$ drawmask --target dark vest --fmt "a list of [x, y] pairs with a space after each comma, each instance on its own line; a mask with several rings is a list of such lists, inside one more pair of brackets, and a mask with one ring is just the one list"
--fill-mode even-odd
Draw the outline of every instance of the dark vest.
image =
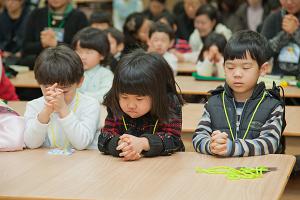
[[[282, 105], [283, 106], [281, 102], [272, 96], [266, 89], [264, 83], [259, 83], [254, 90], [252, 95], [247, 101], [244, 106], [240, 121], [239, 130], [236, 134], [236, 120], [237, 122], [236, 110], [233, 96], [232, 91], [226, 83], [225, 87], [219, 88], [213, 91], [212, 90], [212, 95], [208, 101], [207, 108], [210, 115], [211, 121], [211, 126], [212, 130], [219, 130], [227, 133], [229, 138], [234, 141], [236, 138], [242, 139], [244, 136], [253, 113], [257, 105], [261, 99], [265, 91], [266, 93], [265, 97], [258, 108], [250, 126], [248, 133], [244, 139], [254, 139], [259, 137], [262, 127], [266, 122], [270, 115], [274, 110], [277, 106]], [[228, 116], [231, 126], [234, 138], [232, 138], [223, 107], [222, 94], [225, 89], [225, 98], [224, 98]], [[280, 153], [282, 148], [281, 144], [278, 149]]]

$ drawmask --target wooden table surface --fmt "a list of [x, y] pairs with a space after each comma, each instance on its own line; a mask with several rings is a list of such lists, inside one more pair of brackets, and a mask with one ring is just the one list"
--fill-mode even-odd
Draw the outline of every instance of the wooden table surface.
[[26, 72], [20, 73], [15, 77], [10, 79], [11, 83], [16, 87], [27, 88], [39, 88], [39, 86], [36, 80], [35, 79], [33, 71], [30, 71]]
[[[158, 199], [166, 200], [187, 199], [240, 199], [257, 199], [272, 200], [279, 199], [283, 192], [295, 161], [295, 157], [290, 155], [271, 155], [241, 158], [219, 158], [192, 152], [185, 152], [177, 153], [171, 156], [164, 156], [152, 158], [144, 158], [135, 162], [125, 162], [118, 158], [101, 154], [97, 151], [76, 151], [72, 156], [48, 155], [46, 148], [36, 150], [28, 150], [17, 152], [1, 152], [0, 157], [1, 162], [0, 169], [0, 199], [9, 197], [13, 199], [19, 198], [75, 199]], [[251, 180], [228, 180], [222, 175], [197, 174], [194, 167], [201, 167], [206, 168], [215, 166], [248, 167], [264, 166], [277, 168], [276, 170], [264, 174], [262, 178]]]
[[179, 62], [178, 65], [177, 72], [180, 73], [186, 73], [193, 74], [191, 73], [196, 72], [196, 65], [195, 63], [183, 62]]

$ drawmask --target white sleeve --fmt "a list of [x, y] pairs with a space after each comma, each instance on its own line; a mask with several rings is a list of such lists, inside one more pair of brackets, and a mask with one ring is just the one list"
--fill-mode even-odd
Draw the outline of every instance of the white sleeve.
[[30, 148], [37, 148], [43, 145], [44, 142], [47, 135], [48, 124], [44, 124], [40, 123], [37, 117], [40, 111], [37, 108], [34, 103], [35, 102], [29, 102], [28, 104], [27, 102], [26, 110], [24, 115], [25, 119], [25, 124], [24, 141], [26, 146]]
[[95, 100], [93, 98], [93, 101], [84, 102], [84, 107], [79, 113], [79, 109], [75, 115], [72, 110], [65, 118], [59, 119], [58, 120], [58, 121], [61, 125], [66, 135], [68, 140], [75, 149], [80, 150], [86, 149], [93, 141], [94, 138], [97, 130], [99, 128], [100, 116], [100, 107], [99, 103]]
[[197, 65], [196, 66], [197, 74], [201, 76], [212, 76], [213, 72], [213, 63], [208, 60], [209, 59], [204, 59], [204, 61], [198, 61]]

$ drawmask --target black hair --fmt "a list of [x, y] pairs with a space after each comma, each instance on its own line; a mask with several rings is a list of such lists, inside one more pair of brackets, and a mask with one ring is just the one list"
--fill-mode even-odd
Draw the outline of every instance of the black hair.
[[213, 32], [206, 37], [203, 43], [203, 48], [202, 48], [198, 58], [198, 60], [203, 61], [204, 59], [203, 55], [205, 51], [209, 50], [209, 49], [212, 45], [216, 45], [218, 48], [219, 52], [223, 54], [223, 52], [225, 48], [227, 41], [224, 35], [222, 34], [220, 34]]
[[[221, 11], [229, 13], [233, 13], [236, 12], [237, 8], [238, 8], [239, 4], [236, 0], [218, 0], [217, 3], [218, 5], [218, 9]], [[225, 10], [224, 7], [225, 5], [228, 9], [229, 10]]]
[[68, 47], [63, 45], [60, 45], [56, 47], [51, 47], [44, 50], [41, 53], [37, 58], [35, 62], [34, 69], [34, 74], [37, 81], [40, 85], [51, 85], [58, 82], [58, 85], [67, 86], [80, 82], [83, 76], [84, 71], [82, 62], [80, 58], [77, 53]]
[[109, 56], [110, 52], [110, 44], [107, 35], [104, 31], [95, 28], [89, 27], [87, 27], [81, 30], [73, 37], [72, 44], [73, 49], [75, 49], [79, 41], [80, 43], [80, 47], [95, 50], [101, 54], [104, 58], [101, 63], [102, 64], [106, 63], [107, 59], [105, 59]]
[[168, 25], [161, 22], [156, 22], [152, 24], [150, 28], [149, 34], [149, 38], [151, 37], [153, 33], [157, 32], [161, 32], [166, 33], [169, 37], [170, 41], [171, 41], [175, 38], [175, 34], [172, 28]]
[[112, 27], [107, 29], [106, 28], [105, 32], [111, 34], [112, 37], [116, 40], [117, 44], [118, 45], [124, 43], [124, 37], [123, 33], [115, 28]]
[[217, 8], [216, 8], [213, 6], [209, 4], [205, 4], [201, 6], [197, 10], [195, 18], [196, 17], [197, 17], [201, 15], [205, 15], [208, 16], [209, 19], [213, 21], [214, 20], [216, 21], [216, 25], [219, 21], [219, 16]]
[[106, 23], [110, 26], [112, 26], [112, 22], [110, 13], [102, 11], [100, 12], [96, 12], [92, 13], [91, 17], [90, 18], [90, 24], [97, 23]]
[[172, 116], [172, 112], [170, 112], [170, 95], [178, 100], [175, 101], [182, 105], [183, 103], [182, 97], [177, 93], [176, 84], [171, 67], [168, 64], [162, 56], [156, 53], [149, 53], [140, 49], [136, 50], [123, 56], [118, 63], [114, 77], [112, 87], [108, 93], [105, 96], [103, 104], [109, 108], [118, 118], [124, 114], [119, 105], [119, 95], [123, 93], [139, 95], [144, 96], [148, 95], [152, 98], [151, 115], [157, 117], [161, 120], [168, 120]]
[[224, 50], [224, 61], [229, 60], [239, 59], [243, 59], [246, 57], [246, 53], [248, 52], [252, 59], [256, 60], [259, 66], [260, 67], [271, 58], [271, 54], [270, 53], [271, 51], [268, 40], [262, 35], [259, 33], [249, 30], [243, 30], [235, 33], [233, 35], [229, 40]]
[[165, 4], [166, 2], [166, 0], [150, 0], [151, 2], [155, 1], [161, 3], [161, 4]]
[[168, 23], [168, 25], [172, 27], [172, 30], [174, 26], [177, 26], [177, 22], [175, 16], [172, 14], [167, 12], [163, 12], [162, 14], [158, 16], [157, 21], [160, 21], [160, 19], [165, 19]]
[[130, 44], [134, 45], [135, 44], [140, 45], [143, 43], [137, 36], [139, 30], [142, 26], [145, 20], [147, 20], [146, 16], [142, 13], [135, 12], [135, 13], [130, 14], [126, 19], [123, 27], [123, 31], [125, 39], [125, 47], [128, 43], [130, 46]]

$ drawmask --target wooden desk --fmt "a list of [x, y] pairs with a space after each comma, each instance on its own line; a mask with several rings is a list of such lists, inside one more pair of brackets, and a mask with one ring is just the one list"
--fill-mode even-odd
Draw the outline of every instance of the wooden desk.
[[15, 78], [11, 78], [10, 80], [12, 84], [16, 87], [27, 88], [39, 88], [39, 86], [36, 80], [35, 79], [33, 71], [29, 71], [27, 72], [19, 73]]
[[[203, 112], [203, 105], [205, 104], [187, 104], [183, 106], [182, 115], [182, 123], [183, 121], [182, 128], [182, 132], [185, 133], [194, 133], [195, 130], [202, 116]], [[287, 125], [285, 129], [284, 134], [286, 136], [300, 136], [300, 125], [299, 121], [300, 117], [300, 107], [298, 106], [287, 106], [286, 109], [286, 117]], [[22, 101], [12, 101], [8, 103], [8, 105], [15, 109], [20, 115], [23, 115], [25, 111], [26, 106], [26, 102]], [[105, 117], [107, 116], [107, 112], [105, 106], [101, 106], [100, 115], [101, 115], [100, 124], [102, 128], [104, 125]]]
[[[182, 94], [195, 95], [209, 95], [208, 91], [212, 90], [219, 86], [220, 85], [224, 85], [224, 82], [220, 81], [198, 81], [193, 78], [195, 77], [189, 76], [176, 76], [175, 79], [179, 86], [181, 90]], [[293, 86], [284, 87], [285, 97], [292, 98], [300, 98], [300, 88]]]
[[[46, 149], [40, 149], [36, 150], [29, 150], [17, 152], [1, 153], [0, 156], [1, 163], [0, 168], [0, 199], [10, 197], [14, 199], [17, 198], [86, 199], [160, 199], [169, 200], [184, 199], [229, 199], [279, 199], [283, 192], [295, 161], [295, 157], [290, 155], [271, 155], [242, 158], [218, 158], [200, 154], [193, 152], [183, 152], [168, 156], [152, 158], [143, 158], [136, 162], [123, 162], [121, 159], [103, 155], [97, 151], [76, 151], [73, 155], [69, 156], [48, 155]], [[277, 170], [265, 174], [262, 179], [252, 180], [241, 180], [229, 181], [222, 175], [217, 175], [197, 174], [194, 169], [198, 166], [204, 167], [223, 166], [239, 167], [243, 166], [250, 167], [261, 166], [276, 167]]]
[[179, 62], [178, 65], [177, 71], [178, 73], [193, 74], [191, 73], [196, 72], [196, 64], [194, 63], [183, 62]]

